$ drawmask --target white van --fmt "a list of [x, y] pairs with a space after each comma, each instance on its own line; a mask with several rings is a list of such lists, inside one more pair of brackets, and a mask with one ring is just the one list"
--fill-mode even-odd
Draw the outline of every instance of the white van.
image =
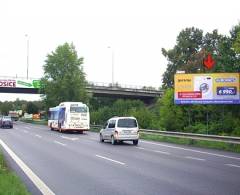
[[135, 117], [113, 117], [108, 120], [104, 126], [104, 127], [100, 132], [100, 142], [104, 142], [106, 140], [110, 140], [113, 145], [117, 142], [129, 141], [133, 141], [133, 144], [136, 145], [138, 144], [139, 136], [139, 130], [138, 123]]

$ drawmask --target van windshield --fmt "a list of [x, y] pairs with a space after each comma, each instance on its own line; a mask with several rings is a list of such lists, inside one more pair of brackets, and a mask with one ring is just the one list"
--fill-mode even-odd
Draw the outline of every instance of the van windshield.
[[118, 122], [117, 127], [132, 128], [137, 127], [137, 123], [135, 119], [119, 119]]

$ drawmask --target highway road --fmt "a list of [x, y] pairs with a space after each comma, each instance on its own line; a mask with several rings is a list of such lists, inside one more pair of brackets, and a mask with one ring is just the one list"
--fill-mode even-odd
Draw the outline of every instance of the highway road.
[[100, 143], [98, 137], [98, 133], [88, 132], [84, 134], [71, 133], [61, 133], [54, 131], [50, 131], [46, 126], [29, 124], [17, 122], [12, 129], [0, 129], [0, 140], [2, 140], [2, 149], [12, 168], [20, 175], [32, 194], [41, 194], [39, 190], [42, 187], [35, 187], [33, 183], [19, 167], [11, 158], [6, 150], [7, 146], [31, 171], [30, 173], [35, 174], [49, 191], [41, 191], [45, 194], [70, 195], [109, 195], [161, 195], [173, 195], [180, 194], [187, 195], [210, 194], [223, 195], [240, 194], [240, 154], [225, 152], [214, 150], [196, 148], [171, 144], [140, 140], [139, 146], [133, 146], [131, 142], [125, 144], [113, 145], [109, 143]]

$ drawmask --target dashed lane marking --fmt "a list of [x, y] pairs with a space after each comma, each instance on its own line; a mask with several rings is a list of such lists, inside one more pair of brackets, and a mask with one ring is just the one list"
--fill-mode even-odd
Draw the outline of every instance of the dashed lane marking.
[[125, 163], [115, 160], [114, 160], [110, 158], [105, 157], [100, 155], [97, 155], [95, 156], [109, 161], [122, 165], [125, 165]]

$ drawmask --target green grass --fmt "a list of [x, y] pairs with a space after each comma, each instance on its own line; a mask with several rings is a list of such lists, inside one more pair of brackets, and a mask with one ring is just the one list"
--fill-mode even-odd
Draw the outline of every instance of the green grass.
[[25, 186], [21, 181], [19, 177], [13, 172], [8, 169], [5, 162], [2, 154], [0, 149], [0, 195], [30, 195]]
[[36, 124], [43, 125], [47, 125], [47, 120], [39, 120], [25, 119], [20, 119], [20, 121], [28, 123]]
[[240, 144], [234, 144], [221, 142], [213, 141], [199, 140], [195, 140], [187, 138], [181, 138], [165, 136], [152, 134], [147, 134], [141, 133], [140, 136], [141, 139], [149, 140], [154, 141], [165, 142], [183, 145], [193, 146], [205, 148], [215, 149], [233, 152], [240, 153]]

